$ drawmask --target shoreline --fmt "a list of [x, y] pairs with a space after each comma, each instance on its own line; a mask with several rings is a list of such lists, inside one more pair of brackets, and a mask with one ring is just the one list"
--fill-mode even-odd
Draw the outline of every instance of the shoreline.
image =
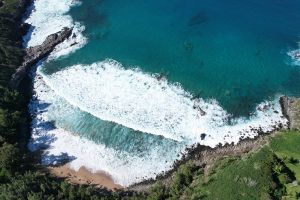
[[264, 133], [264, 132], [259, 133], [256, 137], [252, 138], [246, 138], [241, 140], [236, 144], [226, 144], [222, 146], [217, 146], [214, 148], [207, 146], [196, 144], [195, 147], [189, 148], [188, 147], [187, 152], [183, 157], [183, 158], [174, 162], [174, 165], [171, 170], [163, 174], [159, 175], [154, 179], [149, 179], [133, 185], [129, 186], [128, 189], [139, 192], [143, 192], [148, 191], [155, 182], [160, 181], [165, 185], [166, 185], [171, 181], [173, 174], [180, 166], [190, 162], [198, 167], [204, 167], [204, 174], [208, 174], [210, 168], [213, 167], [215, 161], [225, 158], [229, 156], [242, 156], [260, 149], [264, 146], [268, 144], [270, 138], [274, 137], [283, 133], [290, 130], [300, 130], [300, 98], [283, 96], [279, 98], [280, 103], [282, 112], [288, 120], [288, 128], [280, 127], [273, 131]]
[[[104, 171], [93, 171], [93, 168], [87, 168], [89, 160], [80, 168], [72, 167], [71, 163], [61, 163], [57, 165], [50, 166], [46, 166], [41, 163], [41, 159], [47, 150], [41, 149], [35, 152], [31, 152], [28, 147], [29, 140], [32, 134], [32, 124], [35, 118], [29, 114], [33, 114], [28, 109], [28, 101], [34, 97], [31, 93], [34, 91], [32, 86], [35, 76], [31, 76], [30, 72], [26, 72], [25, 76], [17, 90], [25, 95], [26, 105], [22, 105], [22, 115], [26, 115], [26, 120], [20, 126], [22, 130], [17, 131], [21, 138], [15, 137], [19, 142], [22, 163], [18, 169], [17, 174], [9, 178], [9, 182], [3, 184], [2, 192], [0, 196], [6, 196], [6, 193], [13, 195], [18, 199], [25, 199], [31, 196], [41, 197], [52, 196], [49, 198], [61, 198], [65, 199], [72, 198], [78, 199], [82, 198], [86, 199], [93, 198], [119, 198], [146, 199], [163, 194], [164, 196], [171, 195], [172, 187], [176, 178], [181, 172], [182, 168], [189, 167], [190, 163], [196, 167], [197, 172], [193, 173], [192, 181], [187, 184], [188, 189], [192, 190], [196, 183], [202, 182], [198, 178], [198, 172], [203, 172], [203, 176], [204, 184], [197, 184], [203, 187], [212, 180], [214, 183], [216, 176], [211, 176], [214, 172], [222, 174], [224, 168], [217, 168], [219, 163], [230, 161], [232, 160], [240, 162], [247, 160], [257, 154], [263, 149], [271, 147], [275, 139], [280, 143], [283, 141], [277, 140], [282, 136], [287, 136], [293, 139], [293, 134], [298, 134], [295, 138], [299, 139], [299, 131], [289, 135], [291, 130], [296, 129], [300, 130], [300, 98], [281, 97], [280, 100], [281, 109], [275, 110], [281, 110], [283, 114], [288, 120], [288, 129], [283, 128], [276, 124], [276, 130], [261, 132], [258, 126], [257, 130], [259, 134], [253, 138], [243, 138], [242, 136], [236, 144], [228, 143], [211, 148], [207, 146], [196, 144], [186, 149], [181, 158], [175, 161], [173, 167], [167, 172], [161, 172], [158, 177], [133, 184], [128, 187], [123, 187], [115, 183], [112, 177]], [[240, 173], [233, 169], [228, 185], [229, 189], [229, 196], [233, 195], [232, 191], [239, 191], [239, 185], [231, 185], [232, 177]], [[184, 189], [173, 199], [184, 199], [189, 197]], [[249, 180], [262, 181], [250, 173]], [[272, 169], [272, 173], [266, 173], [270, 178], [273, 173], [277, 176], [276, 171]], [[117, 165], [117, 170], [121, 173], [123, 165]], [[250, 188], [250, 191], [242, 194], [253, 194], [253, 191], [259, 192]], [[287, 165], [289, 161], [280, 158], [280, 161], [286, 161], [281, 166]], [[216, 192], [215, 188], [206, 191], [211, 194]], [[102, 167], [100, 163], [90, 160], [90, 162]], [[152, 189], [161, 183], [163, 184], [155, 191]], [[175, 186], [185, 188], [185, 185], [180, 183]], [[222, 182], [221, 186], [227, 186], [226, 181]], [[223, 191], [219, 194], [220, 198], [224, 197]], [[269, 193], [277, 191], [272, 187]], [[146, 167], [143, 162], [138, 167]], [[293, 181], [293, 187], [297, 185], [297, 181]], [[35, 65], [31, 67], [33, 73], [35, 70]], [[284, 188], [288, 190], [289, 185], [284, 185]], [[294, 147], [297, 147], [297, 142], [293, 142]], [[271, 152], [275, 155], [276, 149]], [[68, 149], [68, 145], [66, 145], [64, 149]], [[151, 162], [155, 165], [159, 163]], [[268, 182], [268, 184], [273, 184], [273, 182]]]
[[74, 170], [67, 164], [61, 166], [47, 167], [46, 168], [50, 174], [56, 177], [63, 178], [69, 182], [73, 184], [86, 185], [93, 185], [99, 188], [103, 188], [103, 187], [113, 191], [123, 189], [125, 188], [120, 185], [116, 184], [113, 180], [110, 175], [104, 172], [96, 172], [94, 173], [89, 170], [83, 166], [78, 171]]
[[[63, 27], [60, 31], [48, 35], [42, 44], [31, 47], [23, 46], [24, 55], [22, 64], [11, 77], [10, 86], [15, 89], [16, 89], [25, 94], [31, 99], [34, 92], [33, 84], [35, 78], [31, 76], [32, 72], [36, 73], [36, 67], [39, 63], [48, 58], [50, 54], [54, 51], [56, 47], [63, 43], [67, 40], [74, 34], [73, 27]], [[26, 138], [23, 145], [26, 150], [35, 163], [38, 171], [45, 172], [53, 176], [67, 180], [70, 184], [87, 185], [92, 185], [99, 188], [105, 188], [112, 191], [116, 191], [124, 188], [122, 185], [116, 184], [108, 173], [104, 172], [92, 172], [83, 166], [78, 170], [74, 170], [67, 164], [59, 166], [45, 166], [41, 164], [41, 157], [43, 153], [43, 150], [33, 152], [28, 149], [28, 144], [32, 134], [32, 120], [34, 120], [31, 112], [27, 109], [28, 120], [22, 125], [22, 129], [26, 129], [30, 138]], [[22, 35], [24, 37], [31, 32], [30, 28], [32, 25], [26, 23], [24, 17], [28, 18], [31, 12], [28, 9], [34, 5], [34, 0], [22, 0], [24, 12], [19, 18]], [[71, 43], [71, 47], [78, 43]]]
[[[164, 185], [168, 185], [171, 181], [174, 173], [178, 170], [179, 167], [185, 164], [190, 163], [198, 167], [203, 167], [205, 174], [207, 174], [216, 161], [231, 156], [244, 156], [257, 151], [267, 144], [271, 138], [281, 134], [289, 129], [278, 128], [278, 129], [271, 132], [261, 134], [253, 138], [247, 138], [242, 140], [237, 144], [225, 144], [225, 145], [212, 148], [208, 146], [197, 144], [193, 147], [187, 149], [187, 153], [183, 155], [182, 159], [176, 160], [173, 165], [173, 166], [169, 171], [158, 174], [156, 178], [152, 179], [146, 179], [138, 183], [133, 184], [126, 187], [116, 184], [110, 175], [105, 172], [93, 172], [84, 166], [80, 167], [79, 170], [75, 170], [70, 167], [68, 162], [65, 164], [58, 166], [47, 166], [41, 165], [43, 172], [44, 170], [53, 176], [66, 179], [69, 183], [83, 185], [93, 185], [99, 188], [106, 188], [113, 191], [126, 191], [145, 192], [149, 191], [154, 184], [158, 181], [162, 182]], [[41, 157], [41, 152], [37, 155]]]
[[[91, 181], [88, 179], [92, 179], [100, 188], [102, 186], [97, 184], [97, 181], [101, 180], [105, 182], [109, 185], [113, 186], [113, 183], [109, 182], [111, 181], [113, 182], [109, 176], [108, 176], [104, 173], [94, 173], [90, 172], [85, 168], [80, 168], [78, 172], [69, 168], [67, 165], [64, 166], [56, 168], [50, 168], [49, 170], [55, 175], [59, 177], [62, 172], [62, 175], [68, 175], [68, 173], [71, 173], [71, 177], [66, 176], [64, 177], [72, 183], [73, 180], [75, 184], [85, 184], [83, 180], [80, 177], [80, 181], [79, 178], [80, 174], [86, 174], [81, 176], [88, 176], [87, 181]], [[257, 136], [253, 139], [248, 139], [240, 140], [238, 144], [236, 145], [226, 145], [222, 147], [211, 148], [207, 146], [199, 145], [195, 147], [191, 148], [188, 149], [188, 151], [181, 160], [177, 161], [169, 172], [166, 173], [166, 176], [170, 177], [174, 171], [176, 171], [177, 167], [186, 162], [192, 159], [194, 159], [190, 157], [197, 156], [198, 156], [202, 154], [202, 152], [211, 152], [215, 151], [218, 152], [221, 148], [221, 151], [227, 148], [233, 148], [232, 152], [234, 153], [237, 150], [234, 148], [245, 141], [250, 143], [248, 147], [246, 143], [246, 149], [250, 148], [250, 146], [256, 144], [255, 140], [256, 142], [260, 137], [264, 137], [264, 135], [260, 135], [258, 136]], [[148, 182], [152, 185], [151, 180], [145, 180], [145, 181], [133, 185], [128, 187], [130, 189], [135, 187], [135, 185], [139, 185]], [[159, 176], [153, 180], [153, 182], [157, 181], [155, 180], [160, 180]], [[274, 134], [272, 133], [265, 133], [266, 135], [270, 134]], [[205, 155], [210, 153], [204, 153]], [[226, 156], [228, 154], [226, 154], [222, 156]], [[95, 175], [97, 180], [95, 180]]]
[[169, 171], [164, 174], [158, 176], [157, 178], [148, 180], [129, 186], [128, 189], [139, 192], [144, 192], [149, 190], [157, 181], [161, 181], [163, 185], [168, 185], [171, 181], [173, 175], [181, 165], [189, 163], [193, 164], [198, 167], [204, 167], [205, 174], [209, 173], [209, 169], [213, 166], [214, 162], [220, 159], [225, 158], [229, 156], [241, 156], [258, 150], [262, 147], [268, 143], [268, 139], [279, 133], [279, 129], [271, 133], [257, 136], [254, 138], [249, 138], [241, 140], [238, 144], [227, 144], [223, 146], [218, 146], [214, 148], [208, 147], [210, 146], [198, 145], [194, 148], [190, 148], [188, 153], [184, 155], [187, 156], [186, 157], [174, 163], [174, 167]]

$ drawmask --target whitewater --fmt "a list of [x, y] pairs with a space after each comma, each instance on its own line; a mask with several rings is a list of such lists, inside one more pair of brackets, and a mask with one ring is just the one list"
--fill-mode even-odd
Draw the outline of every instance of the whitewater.
[[[265, 102], [257, 107], [266, 107], [260, 110], [257, 108], [250, 120], [236, 119], [236, 124], [229, 126], [229, 114], [219, 106], [215, 100], [204, 101], [203, 99], [192, 99], [191, 95], [182, 89], [179, 84], [170, 84], [164, 79], [157, 79], [154, 75], [146, 74], [136, 69], [131, 69], [125, 70], [119, 62], [109, 60], [98, 63], [88, 66], [79, 65], [67, 68], [49, 76], [43, 75], [43, 79], [46, 83], [56, 94], [65, 99], [74, 106], [79, 108], [103, 120], [111, 121], [142, 132], [158, 135], [180, 142], [184, 141], [191, 145], [196, 142], [201, 143], [201, 134], [208, 134], [207, 142], [202, 143], [211, 146], [215, 146], [219, 143], [232, 142], [237, 143], [240, 137], [247, 132], [247, 137], [254, 137], [257, 133], [249, 129], [257, 129], [261, 127], [264, 132], [272, 130], [274, 126], [281, 124], [284, 121], [281, 116], [279, 103], [271, 102]], [[224, 141], [219, 141], [219, 138]]]
[[[272, 101], [266, 101], [258, 104], [249, 118], [234, 118], [213, 99], [207, 100], [200, 98], [195, 98], [178, 83], [170, 83], [166, 77], [162, 77], [158, 74], [152, 74], [144, 72], [137, 67], [126, 68], [112, 58], [88, 65], [79, 64], [65, 68], [50, 75], [43, 72], [43, 63], [37, 66], [37, 73], [33, 72], [34, 84], [34, 94], [30, 103], [29, 108], [32, 118], [32, 137], [28, 146], [31, 151], [43, 149], [42, 163], [46, 165], [57, 164], [63, 159], [70, 159], [70, 166], [77, 171], [82, 165], [94, 172], [103, 171], [109, 174], [116, 183], [126, 186], [139, 182], [147, 178], [155, 178], [157, 174], [170, 169], [180, 153], [184, 153], [186, 147], [189, 147], [196, 143], [213, 147], [219, 144], [232, 143], [238, 143], [241, 138], [253, 138], [259, 134], [259, 130], [263, 132], [270, 132], [281, 126], [287, 127], [287, 121], [282, 115], [277, 94]], [[131, 154], [127, 152], [121, 152], [78, 135], [58, 126], [53, 121], [53, 112], [69, 113], [76, 121], [76, 115], [81, 112], [86, 112], [101, 120], [115, 123], [136, 131], [142, 134], [148, 134], [165, 138], [179, 144], [167, 151], [165, 146], [153, 148], [143, 156]], [[85, 45], [89, 41], [83, 34], [84, 26], [78, 22], [74, 22], [71, 16], [67, 14], [72, 6], [80, 6], [80, 2], [69, 0], [64, 1], [52, 0], [39, 0], [34, 2], [34, 8], [26, 22], [31, 24], [34, 28], [24, 39], [24, 45], [29, 47], [41, 44], [47, 36], [60, 30], [65, 26], [74, 28], [73, 37], [58, 46], [45, 62], [67, 56]]]
[[298, 42], [298, 49], [294, 49], [288, 52], [288, 54], [291, 58], [292, 62], [291, 60], [291, 63], [296, 66], [300, 66], [300, 42]]

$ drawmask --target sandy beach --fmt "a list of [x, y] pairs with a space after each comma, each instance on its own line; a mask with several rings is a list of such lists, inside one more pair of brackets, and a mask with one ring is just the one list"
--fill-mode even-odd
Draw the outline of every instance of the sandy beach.
[[112, 190], [122, 189], [123, 187], [122, 186], [115, 183], [114, 182], [110, 176], [104, 172], [101, 172], [93, 173], [84, 167], [82, 167], [77, 171], [74, 170], [70, 168], [68, 164], [65, 165], [56, 167], [48, 167], [49, 170], [51, 174], [58, 177], [65, 178], [71, 183], [76, 184], [84, 184], [95, 185], [98, 187], [105, 187]]

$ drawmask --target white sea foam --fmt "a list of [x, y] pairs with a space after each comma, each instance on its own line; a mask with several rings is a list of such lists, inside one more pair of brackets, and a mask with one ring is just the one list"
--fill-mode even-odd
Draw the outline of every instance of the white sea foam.
[[[110, 174], [116, 183], [126, 186], [140, 181], [146, 178], [154, 178], [157, 174], [170, 169], [173, 161], [177, 158], [177, 154], [184, 151], [184, 147], [180, 145], [173, 152], [154, 148], [146, 155], [142, 157], [114, 150], [80, 137], [60, 128], [56, 128], [49, 124], [49, 111], [52, 105], [60, 105], [56, 107], [64, 107], [69, 106], [62, 102], [66, 100], [73, 105], [102, 119], [110, 117], [110, 120], [130, 127], [132, 126], [150, 134], [162, 135], [175, 140], [179, 140], [188, 145], [198, 142], [202, 144], [214, 147], [219, 143], [237, 143], [242, 136], [251, 138], [259, 134], [251, 129], [261, 127], [262, 131], [272, 131], [279, 122], [286, 125], [287, 120], [281, 117], [280, 106], [277, 99], [272, 102], [264, 102], [257, 106], [256, 111], [250, 119], [237, 118], [234, 125], [227, 125], [228, 114], [218, 105], [216, 101], [192, 100], [191, 95], [186, 92], [178, 85], [172, 85], [163, 79], [159, 80], [154, 76], [132, 69], [126, 70], [116, 62], [106, 61], [88, 66], [74, 66], [49, 76], [44, 75], [38, 69], [38, 76], [35, 77], [34, 88], [35, 93], [30, 104], [30, 110], [34, 118], [32, 125], [32, 138], [28, 147], [33, 151], [38, 149], [45, 148], [45, 153], [42, 159], [43, 164], [54, 164], [64, 157], [63, 152], [75, 160], [70, 161], [70, 166], [77, 171], [82, 165], [95, 172], [101, 170]], [[207, 113], [202, 117], [195, 108], [199, 106]], [[201, 141], [200, 133], [206, 133], [207, 137]]]
[[[288, 52], [288, 54], [291, 58], [292, 60], [292, 64], [295, 65], [300, 66], [300, 48], [299, 49], [293, 50]], [[300, 44], [298, 45], [300, 46]]]
[[[33, 117], [32, 126], [32, 137], [28, 147], [33, 151], [43, 148], [45, 152], [42, 158], [43, 164], [54, 164], [62, 158], [64, 153], [73, 159], [70, 163], [72, 168], [79, 169], [82, 165], [93, 171], [101, 170], [110, 174], [116, 183], [126, 186], [140, 181], [144, 178], [154, 178], [156, 174], [171, 168], [172, 162], [176, 159], [176, 155], [185, 149], [180, 144], [176, 150], [167, 152], [154, 148], [148, 154], [143, 157], [136, 156], [129, 153], [120, 152], [72, 134], [64, 129], [54, 127], [50, 121], [49, 114], [52, 104], [56, 108], [69, 106], [71, 110], [76, 107], [103, 120], [111, 121], [136, 130], [155, 135], [160, 135], [190, 146], [196, 142], [213, 147], [220, 143], [237, 143], [241, 137], [255, 137], [258, 133], [254, 129], [260, 128], [265, 132], [273, 130], [280, 123], [286, 126], [287, 120], [282, 118], [278, 101], [261, 103], [249, 119], [237, 118], [232, 126], [228, 122], [229, 114], [214, 100], [192, 99], [191, 95], [182, 89], [179, 84], [170, 84], [167, 80], [158, 78], [154, 75], [144, 73], [137, 69], [124, 69], [118, 62], [108, 60], [88, 66], [77, 65], [58, 72], [50, 76], [44, 75], [40, 70], [34, 80], [34, 89], [35, 93], [29, 106], [30, 111]], [[37, 0], [34, 4], [35, 9], [26, 22], [34, 26], [31, 38], [27, 35], [28, 46], [33, 46], [41, 44], [47, 36], [61, 30], [64, 26], [73, 27], [76, 35], [57, 47], [55, 51], [50, 55], [50, 59], [54, 59], [60, 56], [68, 54], [85, 44], [86, 40], [82, 34], [84, 27], [78, 23], [74, 22], [67, 13], [71, 6], [75, 5], [73, 0]], [[203, 132], [207, 135], [204, 139], [200, 137]]]
[[[154, 148], [143, 157], [137, 156], [124, 152], [115, 151], [114, 149], [105, 147], [105, 146], [80, 137], [60, 128], [56, 128], [49, 122], [48, 111], [52, 109], [51, 106], [55, 104], [62, 105], [66, 111], [65, 106], [68, 106], [67, 110], [73, 109], [71, 107], [62, 103], [63, 99], [55, 95], [54, 91], [44, 83], [41, 76], [37, 75], [34, 82], [34, 89], [35, 93], [29, 106], [30, 111], [34, 118], [32, 122], [32, 136], [28, 146], [31, 151], [35, 151], [39, 149], [45, 149], [42, 159], [42, 163], [46, 165], [55, 164], [66, 158], [76, 158], [69, 163], [73, 169], [77, 170], [82, 166], [84, 166], [93, 172], [104, 171], [111, 175], [114, 181], [119, 184], [126, 186], [141, 181], [145, 178], [155, 178], [156, 174], [160, 172], [165, 171], [171, 168], [174, 160], [175, 160], [180, 149], [166, 152], [162, 148], [161, 150]], [[67, 157], [63, 154], [66, 153]]]
[[[215, 100], [205, 101], [202, 99], [197, 99], [193, 100], [190, 94], [182, 89], [178, 84], [170, 84], [164, 79], [158, 79], [154, 75], [146, 74], [136, 69], [124, 69], [117, 61], [107, 60], [102, 62], [93, 64], [88, 66], [77, 65], [58, 72], [50, 76], [44, 76], [43, 79], [54, 91], [57, 94], [65, 99], [71, 104], [103, 120], [114, 122], [136, 130], [156, 135], [160, 135], [177, 141], [185, 141], [189, 144], [199, 142], [209, 146], [214, 146], [220, 143], [230, 142], [238, 143], [240, 136], [253, 137], [257, 135], [257, 131], [250, 129], [256, 129], [260, 128], [265, 132], [273, 130], [275, 126], [281, 123], [286, 124], [286, 119], [282, 119], [279, 103], [275, 102], [265, 102], [258, 106], [264, 109], [257, 109], [250, 119], [236, 119], [236, 125], [228, 125], [228, 114]], [[204, 140], [201, 140], [201, 133], [211, 135]], [[205, 115], [201, 114], [204, 110]]]
[[33, 30], [27, 34], [24, 38], [24, 46], [30, 47], [42, 44], [48, 35], [61, 31], [65, 27], [73, 28], [73, 32], [70, 38], [59, 45], [56, 48], [50, 55], [50, 59], [53, 59], [63, 55], [66, 55], [82, 47], [86, 43], [87, 39], [83, 36], [84, 26], [77, 22], [74, 22], [71, 16], [67, 14], [72, 6], [80, 5], [79, 1], [69, 0], [59, 1], [61, 0], [38, 0], [34, 2], [33, 9], [29, 17], [25, 22], [30, 24], [33, 26]]

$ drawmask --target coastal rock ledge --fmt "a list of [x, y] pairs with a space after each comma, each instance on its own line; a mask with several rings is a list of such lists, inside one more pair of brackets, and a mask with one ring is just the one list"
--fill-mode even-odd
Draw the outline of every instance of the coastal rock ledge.
[[282, 110], [283, 115], [288, 119], [289, 123], [289, 128], [291, 129], [295, 129], [300, 130], [300, 100], [299, 98], [283, 96], [281, 97], [280, 98], [280, 103]]
[[73, 29], [71, 28], [64, 27], [62, 30], [56, 33], [49, 35], [41, 45], [36, 45], [38, 46], [28, 48], [25, 50], [25, 54], [24, 59], [22, 64], [16, 71], [13, 75], [10, 83], [11, 87], [16, 88], [18, 88], [20, 83], [24, 78], [27, 74], [27, 72], [30, 68], [32, 66], [50, 54], [54, 49], [57, 45], [63, 42], [71, 36]]

